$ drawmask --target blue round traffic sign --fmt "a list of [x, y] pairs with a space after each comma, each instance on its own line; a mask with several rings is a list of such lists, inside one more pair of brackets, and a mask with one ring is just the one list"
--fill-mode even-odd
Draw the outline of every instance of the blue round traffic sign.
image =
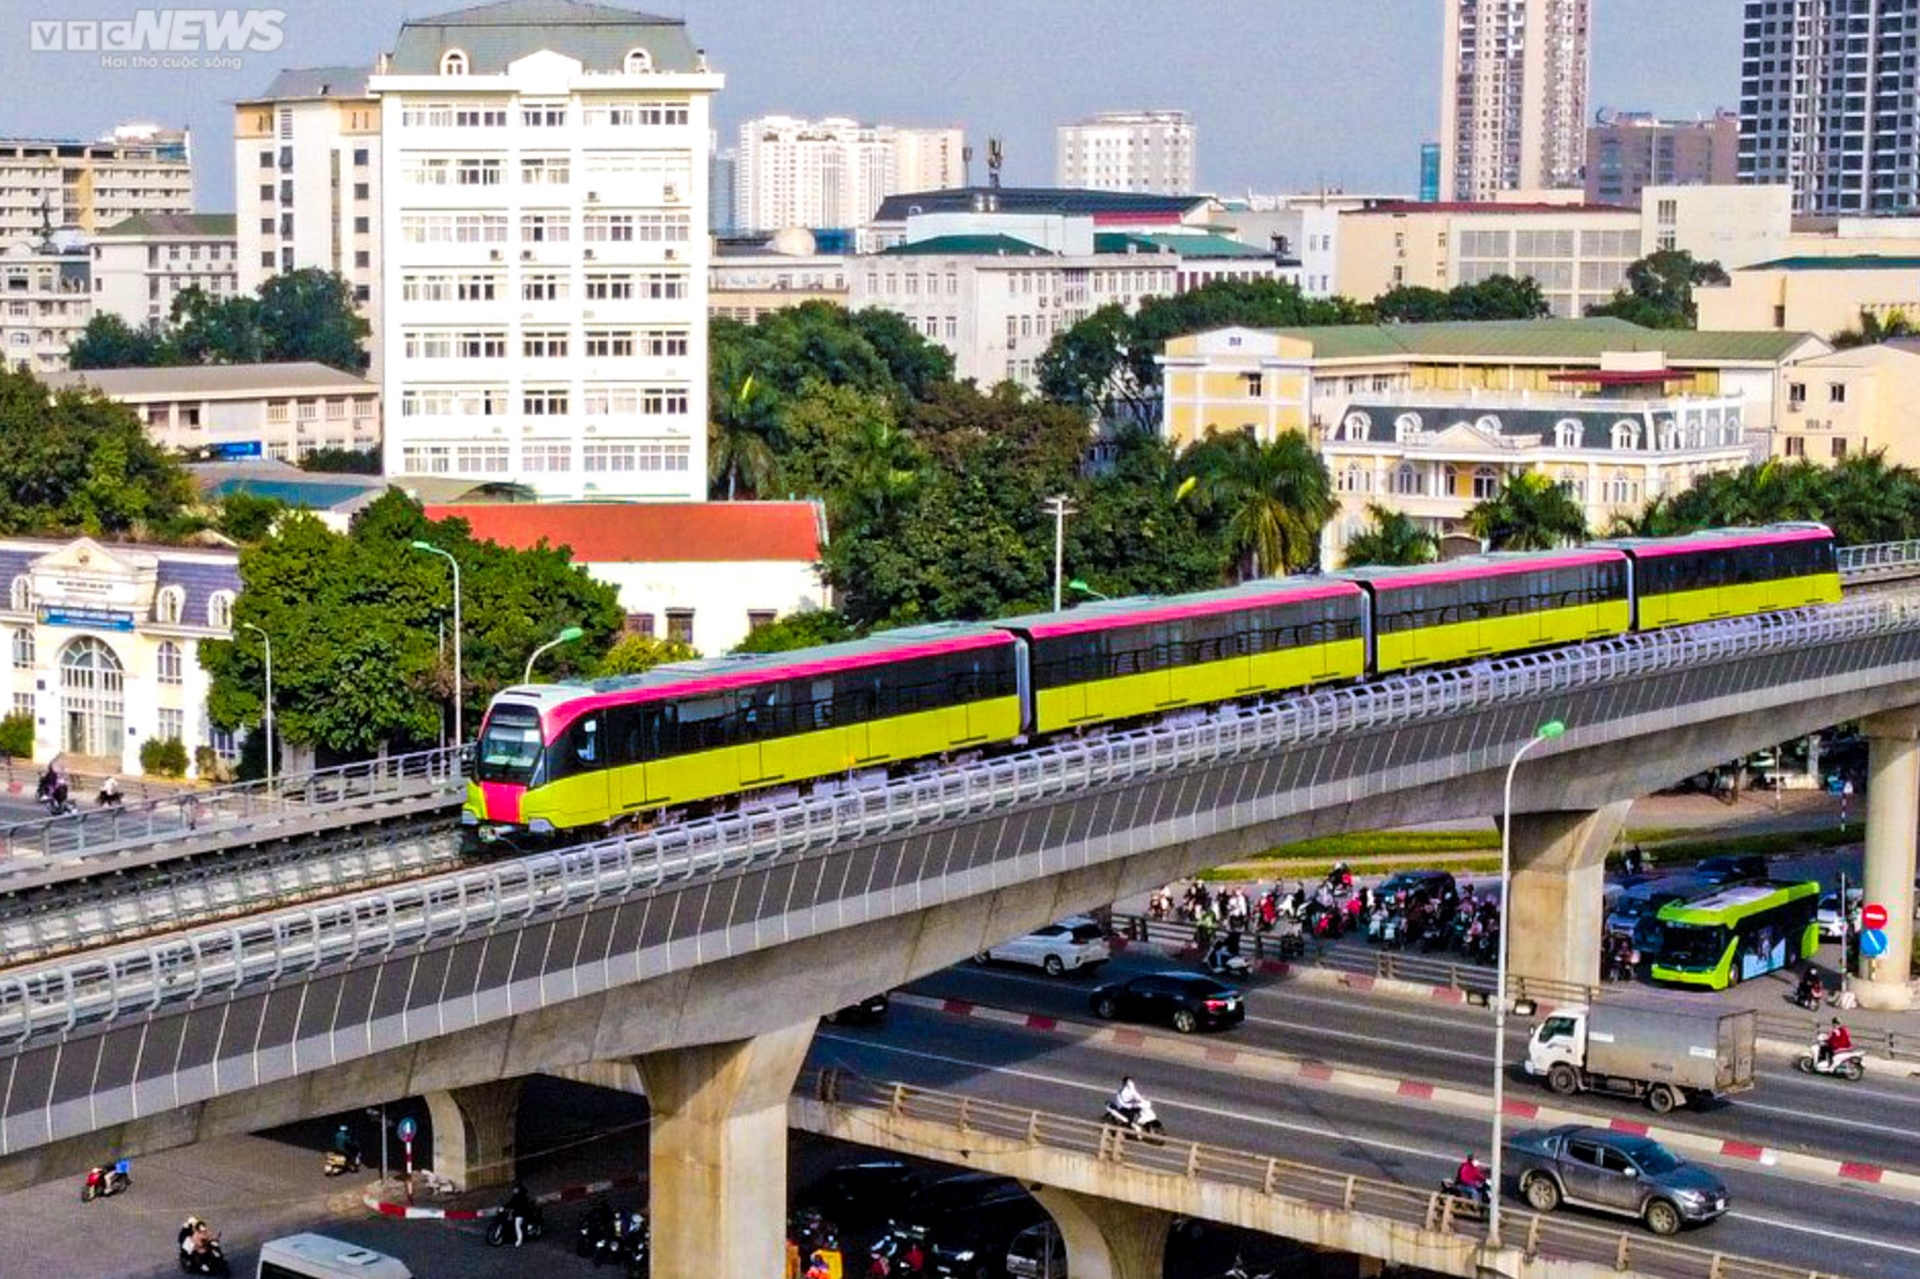
[[411, 1143], [417, 1135], [417, 1123], [412, 1117], [405, 1117], [400, 1120], [397, 1126], [397, 1134], [402, 1143]]
[[1888, 941], [1886, 933], [1880, 929], [1865, 929], [1860, 935], [1860, 952], [1869, 957], [1877, 957], [1882, 955], [1888, 950]]

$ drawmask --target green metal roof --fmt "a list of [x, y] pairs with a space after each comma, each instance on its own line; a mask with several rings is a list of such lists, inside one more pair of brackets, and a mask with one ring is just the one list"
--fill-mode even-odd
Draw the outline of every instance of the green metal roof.
[[164, 213], [142, 213], [132, 215], [98, 232], [101, 236], [184, 237], [232, 236], [236, 234], [236, 214]]
[[1571, 319], [1420, 323], [1284, 328], [1275, 331], [1278, 335], [1311, 342], [1315, 359], [1357, 359], [1393, 356], [1585, 360], [1597, 360], [1602, 352], [1660, 351], [1677, 362], [1776, 362], [1811, 335], [1791, 332], [1708, 332], [1650, 329], [1611, 316]]
[[1012, 236], [997, 234], [960, 234], [941, 236], [894, 246], [884, 251], [885, 255], [900, 256], [1055, 256], [1048, 250]]
[[629, 50], [646, 49], [656, 72], [681, 73], [697, 70], [698, 57], [681, 20], [576, 0], [502, 0], [496, 3], [404, 21], [387, 70], [394, 75], [436, 75], [444, 52], [457, 48], [467, 55], [472, 75], [503, 74], [511, 63], [542, 49], [577, 59], [588, 72], [621, 73]]
[[1794, 256], [1758, 263], [1739, 269], [1751, 271], [1771, 270], [1800, 271], [1830, 270], [1835, 271], [1870, 270], [1920, 270], [1920, 256], [1888, 256], [1876, 254], [1856, 254], [1836, 256]]
[[1110, 254], [1171, 252], [1190, 259], [1219, 258], [1248, 259], [1271, 259], [1271, 253], [1223, 235], [1207, 233], [1177, 234], [1096, 231], [1094, 238], [1095, 253]]

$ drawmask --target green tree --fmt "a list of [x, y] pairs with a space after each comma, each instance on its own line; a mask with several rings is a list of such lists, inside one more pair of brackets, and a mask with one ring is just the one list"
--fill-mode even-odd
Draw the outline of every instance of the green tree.
[[1544, 475], [1534, 472], [1523, 472], [1508, 477], [1497, 494], [1472, 506], [1466, 516], [1469, 529], [1496, 551], [1544, 550], [1585, 539], [1588, 533], [1583, 509], [1558, 485]]
[[1626, 283], [1608, 303], [1588, 308], [1588, 315], [1617, 317], [1653, 329], [1691, 329], [1697, 326], [1697, 306], [1693, 297], [1696, 286], [1729, 284], [1729, 278], [1717, 261], [1697, 261], [1688, 250], [1661, 250], [1633, 262], [1627, 269]]
[[364, 346], [371, 330], [366, 320], [358, 314], [350, 285], [339, 275], [313, 268], [304, 268], [273, 275], [258, 288], [256, 321], [264, 337], [264, 358], [274, 362], [313, 361], [355, 374], [364, 372], [370, 363]]
[[287, 508], [285, 503], [277, 499], [237, 489], [220, 498], [214, 526], [225, 536], [243, 544], [256, 542], [268, 535], [274, 523]]
[[69, 368], [76, 370], [162, 366], [177, 362], [174, 353], [160, 337], [143, 329], [132, 328], [116, 313], [103, 311], [93, 314], [79, 338], [71, 344], [68, 357]]
[[695, 659], [701, 655], [691, 645], [676, 639], [662, 638], [636, 633], [627, 633], [620, 636], [599, 660], [593, 671], [594, 678], [602, 678], [642, 674], [658, 665]]
[[0, 754], [16, 759], [30, 759], [34, 751], [35, 724], [32, 715], [20, 712], [12, 712], [0, 720]]
[[139, 754], [142, 772], [152, 776], [183, 777], [188, 767], [188, 756], [184, 744], [177, 738], [150, 738], [142, 743]]
[[898, 313], [876, 308], [866, 308], [849, 313], [848, 319], [852, 330], [863, 338], [885, 364], [894, 385], [908, 399], [925, 399], [937, 384], [953, 380], [954, 362], [952, 355], [942, 347], [928, 340], [910, 320]]
[[754, 630], [731, 651], [742, 654], [776, 653], [842, 642], [855, 638], [856, 633], [843, 614], [835, 610], [814, 609], [789, 614]]
[[54, 396], [32, 373], [0, 370], [0, 532], [12, 534], [122, 536], [141, 531], [152, 534], [181, 519], [195, 501], [192, 486], [184, 471], [152, 442], [135, 412], [88, 390], [65, 390]]
[[752, 496], [762, 492], [775, 474], [777, 463], [769, 438], [771, 401], [761, 394], [753, 373], [747, 372], [736, 382], [717, 382], [712, 391], [712, 408], [708, 430], [709, 481], [713, 496], [731, 501], [744, 489]]
[[1892, 338], [1912, 337], [1919, 331], [1903, 311], [1895, 310], [1883, 319], [1875, 313], [1861, 310], [1857, 326], [1833, 334], [1829, 340], [1836, 349], [1848, 349], [1879, 344]]
[[883, 519], [912, 494], [926, 461], [898, 424], [898, 411], [891, 397], [850, 387], [811, 383], [781, 412], [775, 436], [779, 443], [779, 492], [824, 498], [834, 536], [865, 536], [875, 520]]
[[216, 364], [259, 363], [269, 359], [270, 340], [263, 327], [261, 308], [257, 297], [216, 298], [197, 285], [188, 288], [175, 297], [171, 307], [166, 342], [181, 364]]
[[328, 447], [318, 449], [302, 456], [297, 463], [299, 469], [313, 473], [328, 473], [374, 475], [382, 475], [382, 460], [378, 448], [350, 449]]
[[1421, 286], [1401, 286], [1378, 296], [1371, 307], [1382, 322], [1480, 321], [1536, 319], [1550, 315], [1550, 308], [1537, 282], [1530, 277], [1518, 278], [1505, 275], [1496, 275], [1474, 283], [1460, 285], [1444, 292]]
[[[277, 731], [290, 742], [313, 745], [330, 756], [351, 758], [435, 742], [453, 689], [451, 579], [444, 559], [413, 550], [410, 542], [423, 539], [450, 552], [461, 563], [465, 720], [473, 726], [493, 693], [520, 680], [528, 654], [565, 626], [581, 626], [584, 640], [548, 654], [549, 672], [560, 677], [581, 673], [584, 653], [603, 652], [624, 618], [615, 589], [590, 578], [561, 551], [543, 545], [524, 553], [473, 540], [465, 520], [428, 521], [418, 505], [394, 489], [358, 514], [347, 534], [334, 534], [308, 512], [289, 512], [266, 538], [242, 550], [235, 621], [264, 627], [274, 642]], [[214, 723], [232, 728], [261, 722], [262, 654], [257, 640], [236, 624], [235, 640], [203, 642], [200, 660], [212, 677], [207, 706]]]
[[1263, 445], [1247, 432], [1214, 433], [1190, 448], [1183, 459], [1183, 468], [1194, 480], [1193, 495], [1201, 512], [1213, 522], [1242, 580], [1297, 571], [1316, 562], [1320, 532], [1335, 509], [1331, 480], [1322, 459], [1302, 434], [1292, 430]]
[[1345, 548], [1346, 567], [1371, 566], [1409, 566], [1430, 563], [1438, 557], [1438, 541], [1433, 535], [1418, 528], [1407, 515], [1370, 503], [1367, 510], [1371, 525], [1350, 539]]
[[1225, 579], [1230, 562], [1219, 541], [1204, 528], [1195, 503], [1180, 499], [1181, 465], [1173, 449], [1152, 430], [1130, 426], [1117, 431], [1107, 446], [1110, 457], [1071, 495], [1079, 510], [1067, 523], [1066, 573], [1108, 596], [1181, 593], [1215, 587]]

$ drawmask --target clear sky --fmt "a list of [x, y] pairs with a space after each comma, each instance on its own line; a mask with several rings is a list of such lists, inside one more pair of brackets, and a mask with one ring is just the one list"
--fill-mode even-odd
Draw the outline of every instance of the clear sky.
[[[876, 122], [964, 125], [981, 158], [990, 133], [1004, 138], [1008, 184], [1050, 183], [1054, 125], [1099, 110], [1148, 106], [1186, 108], [1198, 124], [1200, 184], [1221, 192], [1299, 190], [1325, 185], [1356, 191], [1411, 192], [1416, 185], [1418, 146], [1437, 131], [1441, 0], [650, 0], [628, 5], [680, 17], [728, 83], [715, 108], [724, 147], [742, 119], [769, 112], [850, 115]], [[232, 209], [231, 102], [261, 91], [281, 67], [365, 63], [390, 46], [401, 19], [465, 7], [457, 0], [266, 0], [285, 14], [278, 50], [242, 54], [239, 69], [103, 68], [98, 54], [32, 51], [28, 37], [31, 19], [121, 18], [165, 0], [9, 0], [0, 7], [0, 135], [91, 137], [124, 120], [146, 119], [193, 128], [198, 203], [207, 211]], [[1593, 0], [1592, 104], [1689, 115], [1735, 104], [1738, 93], [1740, 0]], [[229, 0], [188, 0], [191, 7], [215, 7]]]

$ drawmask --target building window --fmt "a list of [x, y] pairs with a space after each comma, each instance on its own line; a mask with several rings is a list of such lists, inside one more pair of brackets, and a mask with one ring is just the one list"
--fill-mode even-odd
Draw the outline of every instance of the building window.
[[1834, 383], [1828, 386], [1828, 397], [1829, 403], [1846, 403], [1846, 384]]
[[1844, 459], [1847, 455], [1847, 440], [1843, 437], [1835, 437], [1830, 440], [1830, 456], [1834, 459]]
[[666, 613], [667, 639], [684, 643], [690, 646], [693, 644], [693, 631], [694, 611], [686, 609], [668, 609]]
[[650, 72], [652, 68], [651, 56], [647, 50], [637, 48], [626, 52], [623, 64], [623, 69], [626, 74], [642, 74]]
[[655, 621], [654, 616], [651, 612], [627, 613], [624, 628], [627, 632], [651, 638], [654, 634]]
[[1259, 373], [1250, 373], [1243, 375], [1246, 395], [1250, 398], [1261, 398], [1263, 394], [1263, 376]]
[[209, 724], [207, 731], [207, 744], [219, 760], [230, 764], [238, 761], [240, 752], [238, 738], [232, 730]]
[[177, 585], [171, 585], [161, 589], [156, 595], [155, 604], [155, 619], [159, 624], [178, 624], [182, 619], [184, 608], [184, 589]]
[[440, 68], [440, 74], [447, 76], [463, 76], [467, 74], [469, 66], [467, 57], [461, 50], [453, 49], [446, 52], [441, 59]]
[[1790, 406], [1803, 406], [1806, 400], [1806, 384], [1801, 382], [1793, 382], [1788, 384], [1788, 401]]
[[1497, 471], [1490, 467], [1478, 467], [1474, 472], [1472, 478], [1472, 496], [1477, 501], [1488, 500], [1497, 497], [1500, 487], [1500, 477]]
[[15, 692], [12, 697], [12, 713], [17, 716], [23, 716], [31, 719], [35, 714], [35, 701], [33, 692]]
[[230, 591], [214, 591], [208, 600], [207, 611], [208, 626], [216, 630], [227, 631], [232, 629], [232, 609], [235, 595]]
[[36, 653], [34, 633], [29, 627], [14, 630], [12, 638], [12, 664], [17, 669], [30, 669], [36, 664]]
[[747, 616], [748, 626], [750, 634], [772, 624], [776, 620], [777, 614], [774, 610], [749, 610]]
[[1556, 423], [1555, 430], [1556, 446], [1565, 449], [1579, 448], [1581, 442], [1582, 430], [1581, 423], [1575, 419], [1562, 419]]
[[124, 748], [126, 733], [124, 718], [124, 670], [117, 656], [103, 640], [84, 635], [68, 643], [59, 655], [63, 749], [85, 756], [118, 760]]
[[1639, 448], [1639, 429], [1637, 424], [1629, 420], [1615, 421], [1611, 429], [1611, 447], [1616, 450], [1631, 450]]
[[168, 640], [161, 643], [158, 649], [156, 667], [158, 681], [162, 684], [177, 685], [183, 683], [183, 673], [184, 669], [182, 649], [178, 643]]
[[158, 711], [157, 730], [157, 737], [163, 741], [184, 741], [185, 717], [183, 709], [162, 708]]
[[352, 154], [352, 162], [355, 167], [365, 167], [369, 164], [370, 154], [368, 148], [356, 148]]
[[9, 610], [16, 613], [26, 613], [32, 611], [33, 604], [30, 578], [21, 574], [11, 581]]

